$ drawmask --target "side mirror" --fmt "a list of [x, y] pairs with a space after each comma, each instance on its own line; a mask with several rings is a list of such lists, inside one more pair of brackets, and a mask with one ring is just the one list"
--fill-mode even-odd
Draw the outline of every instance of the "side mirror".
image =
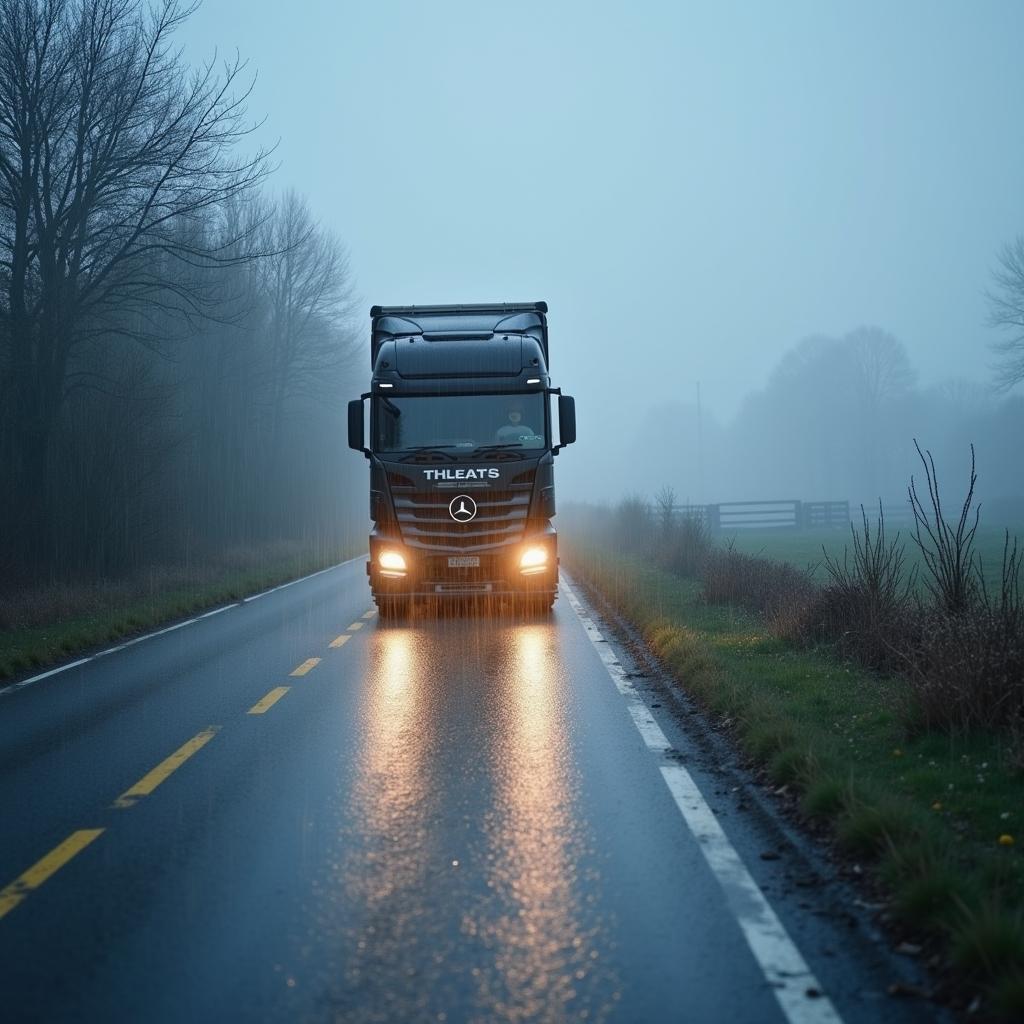
[[364, 405], [362, 399], [355, 399], [348, 402], [348, 444], [350, 448], [367, 454], [365, 446], [364, 423]]
[[563, 447], [576, 441], [576, 429], [575, 406], [574, 398], [566, 395], [558, 395], [558, 408], [560, 441], [559, 448]]

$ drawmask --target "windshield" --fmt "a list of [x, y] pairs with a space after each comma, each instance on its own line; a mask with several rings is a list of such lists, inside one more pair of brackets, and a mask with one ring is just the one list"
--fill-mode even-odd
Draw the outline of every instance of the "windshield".
[[374, 429], [375, 451], [393, 452], [424, 448], [464, 449], [468, 452], [487, 447], [537, 449], [546, 447], [545, 395], [540, 393], [509, 395], [427, 396], [377, 397], [374, 403], [375, 425]]

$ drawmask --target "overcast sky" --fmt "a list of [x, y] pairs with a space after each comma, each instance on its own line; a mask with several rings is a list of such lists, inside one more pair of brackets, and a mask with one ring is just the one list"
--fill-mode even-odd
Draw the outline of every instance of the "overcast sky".
[[630, 430], [641, 408], [693, 395], [699, 379], [706, 408], [727, 419], [791, 344], [812, 333], [841, 334], [860, 324], [879, 324], [905, 342], [924, 384], [952, 376], [989, 378], [984, 293], [998, 248], [1024, 229], [1023, 2], [969, 2], [559, 3], [433, 3], [208, 0], [184, 33], [192, 56], [238, 49], [260, 73], [250, 110], [267, 118], [264, 138], [280, 140], [275, 185], [296, 187], [348, 244], [364, 304], [547, 299], [551, 307], [552, 373], [580, 401], [580, 439]]

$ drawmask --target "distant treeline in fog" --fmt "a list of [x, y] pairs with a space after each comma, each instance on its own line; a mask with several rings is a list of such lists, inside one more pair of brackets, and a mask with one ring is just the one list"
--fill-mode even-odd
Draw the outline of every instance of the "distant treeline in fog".
[[1024, 396], [1006, 395], [982, 385], [953, 380], [941, 386], [923, 387], [901, 341], [882, 329], [865, 326], [840, 337], [812, 336], [783, 355], [763, 388], [747, 395], [733, 421], [723, 425], [705, 410], [699, 416], [696, 400], [653, 407], [639, 425], [646, 449], [653, 439], [671, 439], [671, 454], [648, 479], [637, 480], [637, 490], [653, 494], [664, 484], [673, 487], [682, 502], [770, 499], [848, 500], [872, 506], [881, 498], [887, 505], [906, 501], [907, 480], [921, 469], [913, 439], [934, 454], [944, 491], [953, 501], [968, 482], [972, 442], [977, 452], [978, 495], [988, 509], [984, 516], [992, 526], [1024, 519]]
[[268, 154], [253, 149], [245, 105], [252, 78], [240, 62], [194, 68], [184, 65], [173, 36], [188, 13], [172, 1], [150, 6], [130, 0], [0, 0], [0, 576], [121, 573], [149, 564], [201, 560], [219, 550], [281, 538], [334, 545], [351, 514], [341, 478], [345, 401], [353, 359], [351, 279], [345, 250], [295, 192], [267, 193]]

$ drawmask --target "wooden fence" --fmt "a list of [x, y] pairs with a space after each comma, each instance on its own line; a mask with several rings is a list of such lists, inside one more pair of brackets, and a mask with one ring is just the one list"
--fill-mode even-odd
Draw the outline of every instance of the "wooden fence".
[[748, 529], [809, 529], [848, 528], [850, 521], [849, 501], [822, 501], [776, 500], [772, 501], [742, 501], [702, 504], [675, 505], [672, 510], [674, 516], [701, 518], [714, 532]]
[[[881, 509], [886, 531], [894, 533], [898, 530], [905, 531], [913, 527], [915, 521], [912, 507], [908, 499], [901, 502], [882, 502]], [[874, 529], [879, 517], [879, 504], [876, 500], [875, 504], [864, 504], [864, 510], [870, 526]], [[859, 527], [862, 521], [860, 505], [855, 505], [851, 510], [851, 516], [855, 526]]]

